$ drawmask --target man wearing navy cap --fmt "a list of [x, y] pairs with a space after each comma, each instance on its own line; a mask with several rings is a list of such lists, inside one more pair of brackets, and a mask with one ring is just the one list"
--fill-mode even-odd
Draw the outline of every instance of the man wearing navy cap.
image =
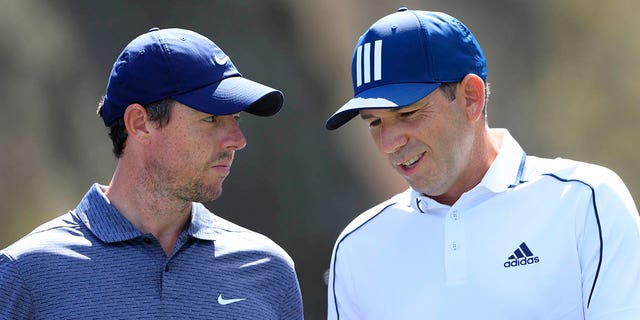
[[406, 180], [411, 188], [361, 214], [347, 226], [336, 241], [331, 261], [328, 296], [328, 319], [605, 319], [628, 320], [640, 318], [640, 228], [636, 206], [622, 180], [613, 172], [600, 166], [564, 159], [544, 159], [527, 155], [506, 129], [488, 128], [486, 106], [488, 94], [486, 63], [480, 46], [468, 28], [456, 19], [443, 13], [402, 9], [375, 22], [361, 37], [354, 51], [352, 69], [354, 97], [327, 119], [326, 128], [332, 131], [359, 115], [368, 125], [375, 144], [394, 169]]
[[261, 116], [271, 116], [279, 111], [283, 103], [282, 92], [242, 77], [227, 55], [209, 39], [190, 30], [154, 28], [128, 44], [114, 64], [103, 100], [99, 104], [98, 112], [108, 128], [118, 166], [109, 185], [94, 184], [74, 210], [41, 226], [0, 253], [0, 319], [303, 319], [301, 295], [293, 261], [285, 251], [266, 237], [236, 225], [211, 213], [201, 202], [212, 201], [220, 196], [223, 181], [229, 174], [235, 152], [247, 144], [237, 121], [242, 111]]

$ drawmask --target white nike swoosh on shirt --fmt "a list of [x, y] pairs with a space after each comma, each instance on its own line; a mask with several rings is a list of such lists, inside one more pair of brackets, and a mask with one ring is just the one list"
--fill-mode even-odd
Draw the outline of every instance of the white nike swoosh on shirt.
[[225, 299], [221, 296], [223, 295], [221, 293], [218, 297], [218, 300], [217, 300], [220, 305], [226, 305], [241, 301], [246, 300], [246, 298], [230, 299]]
[[215, 55], [214, 54], [214, 58], [215, 62], [219, 65], [223, 65], [226, 64], [229, 59], [229, 57], [225, 55], [226, 56], [219, 57]]

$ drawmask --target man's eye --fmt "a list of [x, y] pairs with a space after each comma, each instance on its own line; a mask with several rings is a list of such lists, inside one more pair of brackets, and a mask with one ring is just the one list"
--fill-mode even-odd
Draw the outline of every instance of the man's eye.
[[215, 122], [216, 118], [216, 116], [209, 116], [203, 119], [203, 120], [207, 122]]
[[412, 111], [399, 113], [399, 115], [401, 118], [405, 118], [410, 116], [414, 114], [417, 110], [414, 110]]
[[381, 121], [378, 119], [376, 120], [372, 120], [374, 121], [369, 122], [369, 127], [375, 127], [379, 125], [380, 125]]

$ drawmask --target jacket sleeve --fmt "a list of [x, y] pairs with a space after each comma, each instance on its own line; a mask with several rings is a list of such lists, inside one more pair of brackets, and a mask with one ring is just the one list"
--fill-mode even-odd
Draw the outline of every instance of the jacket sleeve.
[[30, 292], [20, 275], [19, 271], [14, 260], [0, 252], [0, 319], [16, 320], [21, 319], [32, 319], [34, 315], [31, 300]]
[[640, 225], [637, 208], [628, 190], [620, 178], [612, 172], [611, 177], [598, 185], [592, 186], [593, 203], [584, 218], [583, 231], [578, 233], [578, 248], [582, 270], [583, 292], [583, 306], [586, 320], [599, 320], [610, 319], [625, 320], [640, 319]]

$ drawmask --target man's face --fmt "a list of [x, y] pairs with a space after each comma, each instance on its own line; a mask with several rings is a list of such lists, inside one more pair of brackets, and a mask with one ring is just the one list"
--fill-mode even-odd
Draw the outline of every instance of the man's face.
[[465, 171], [469, 166], [473, 141], [472, 127], [465, 115], [464, 108], [458, 104], [457, 100], [449, 101], [439, 88], [412, 105], [398, 109], [366, 109], [360, 111], [360, 115], [369, 125], [371, 134], [379, 150], [385, 155], [392, 166], [408, 183], [412, 188], [426, 195], [433, 197], [444, 195], [465, 184]]
[[170, 119], [167, 125], [160, 128], [155, 128], [145, 160], [145, 174], [149, 179], [148, 183], [152, 184], [157, 191], [166, 196], [187, 201], [204, 202], [213, 200], [219, 197], [222, 191], [222, 183], [225, 178], [229, 174], [235, 151], [244, 148], [246, 140], [238, 124], [239, 114], [216, 116], [200, 112], [176, 101], [172, 111]]

